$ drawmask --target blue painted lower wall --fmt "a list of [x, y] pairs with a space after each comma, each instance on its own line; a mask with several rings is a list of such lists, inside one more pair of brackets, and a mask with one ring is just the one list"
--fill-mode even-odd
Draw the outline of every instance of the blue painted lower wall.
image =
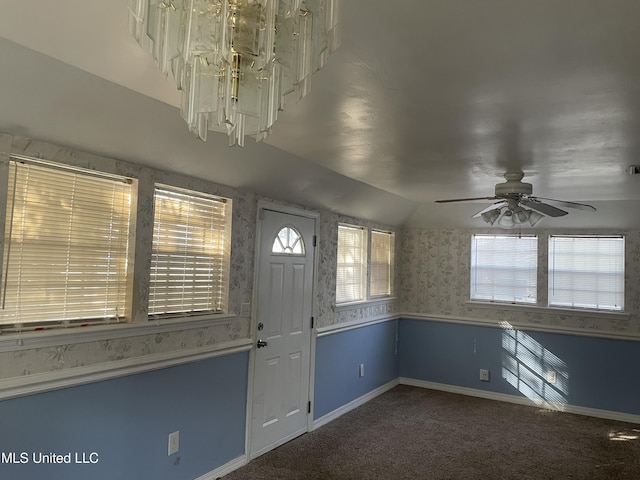
[[[0, 402], [0, 477], [15, 480], [87, 480], [116, 479], [193, 480], [244, 454], [249, 354], [245, 352], [145, 373]], [[320, 336], [317, 340], [314, 393], [314, 419], [318, 420], [400, 377], [609, 411], [640, 415], [640, 377], [636, 374], [640, 357], [640, 342], [541, 332], [508, 330], [490, 327], [403, 318]], [[44, 454], [78, 454], [80, 460], [99, 460], [94, 464], [33, 464], [33, 453]], [[180, 453], [167, 456], [168, 434], [180, 430]], [[22, 451], [28, 455], [29, 464], [10, 464], [11, 454], [20, 462]], [[480, 368], [491, 370], [491, 382], [480, 382]], [[556, 383], [548, 382], [547, 371], [556, 371]], [[359, 365], [365, 363], [365, 377], [359, 377]]]
[[[582, 407], [640, 415], [640, 377], [637, 372], [640, 359], [640, 342], [543, 332], [508, 330], [498, 328], [404, 318], [400, 320], [398, 348], [399, 352], [399, 376], [412, 379], [477, 389]], [[478, 369], [489, 369], [491, 376], [490, 382], [480, 382]], [[548, 382], [547, 371], [555, 371], [557, 376], [555, 384]]]
[[[249, 353], [238, 353], [230, 355], [164, 369], [0, 402], [0, 464], [0, 478], [16, 480], [116, 480], [192, 480], [244, 454]], [[40, 453], [71, 454], [71, 464], [33, 464], [33, 453], [38, 460]], [[180, 452], [167, 456], [168, 434], [180, 430]], [[26, 452], [29, 464], [7, 464], [9, 452], [16, 452], [18, 462], [22, 452]], [[80, 460], [99, 460], [94, 464], [75, 464], [76, 451]]]
[[[385, 322], [323, 336], [318, 338], [316, 344], [316, 353], [314, 397], [314, 419], [318, 419], [360, 397], [398, 378], [397, 331], [397, 320]], [[359, 377], [359, 366], [365, 363], [365, 376]]]

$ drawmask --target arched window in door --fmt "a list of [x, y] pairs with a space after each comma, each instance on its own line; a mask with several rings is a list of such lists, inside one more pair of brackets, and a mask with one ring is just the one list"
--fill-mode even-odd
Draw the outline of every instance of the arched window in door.
[[304, 255], [305, 252], [303, 239], [299, 232], [292, 226], [283, 226], [275, 237], [272, 248], [272, 253], [276, 254], [297, 255]]

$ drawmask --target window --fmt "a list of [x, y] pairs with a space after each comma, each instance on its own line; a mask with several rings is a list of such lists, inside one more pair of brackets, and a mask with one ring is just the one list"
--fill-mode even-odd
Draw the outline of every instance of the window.
[[624, 309], [624, 270], [625, 244], [623, 236], [551, 236], [549, 240], [549, 306], [609, 310], [619, 311]]
[[360, 227], [345, 225], [338, 225], [338, 232], [337, 263], [336, 294], [336, 303], [343, 303], [366, 300], [366, 278], [367, 240], [366, 229]]
[[132, 181], [125, 178], [98, 174], [94, 172], [30, 159], [17, 158], [10, 160], [9, 169], [1, 293], [0, 325], [16, 325], [34, 328], [102, 320], [122, 320], [125, 315]]
[[478, 235], [474, 235], [472, 239], [471, 264], [471, 300], [477, 300], [520, 303], [536, 303], [537, 297], [536, 291], [537, 279], [537, 236]]
[[304, 255], [304, 242], [299, 232], [293, 226], [284, 226], [278, 233], [273, 241], [272, 250], [272, 254], [299, 255]]
[[370, 297], [387, 296], [392, 295], [394, 246], [394, 233], [372, 230], [371, 235], [371, 256], [370, 279]]
[[229, 275], [231, 224], [231, 200], [165, 186], [157, 186], [155, 191], [154, 210], [154, 222], [149, 301], [149, 315], [185, 313], [225, 312], [227, 307]]

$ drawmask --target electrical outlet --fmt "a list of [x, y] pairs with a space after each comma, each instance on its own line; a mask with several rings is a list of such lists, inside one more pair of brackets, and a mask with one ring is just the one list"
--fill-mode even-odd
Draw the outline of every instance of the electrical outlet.
[[365, 373], [365, 364], [363, 363], [362, 362], [359, 366], [359, 377], [364, 377]]
[[489, 370], [485, 369], [480, 369], [480, 380], [482, 381], [489, 382], [490, 380], [490, 374]]
[[250, 315], [251, 311], [251, 307], [250, 303], [246, 302], [242, 303], [241, 302], [240, 314], [241, 316], [246, 317]]
[[556, 384], [557, 380], [557, 373], [554, 371], [547, 371], [547, 383], [552, 384]]
[[170, 456], [178, 452], [179, 450], [179, 431], [176, 431], [170, 434], [169, 433], [168, 442], [168, 456]]

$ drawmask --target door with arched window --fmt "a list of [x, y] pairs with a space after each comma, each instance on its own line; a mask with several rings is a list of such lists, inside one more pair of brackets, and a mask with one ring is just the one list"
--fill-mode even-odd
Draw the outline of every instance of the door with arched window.
[[311, 319], [312, 318], [315, 216], [308, 216], [303, 210], [300, 215], [265, 209], [260, 212], [259, 228], [260, 236], [257, 265], [256, 347], [255, 351], [252, 399], [250, 455], [253, 458], [307, 431], [310, 373]]

